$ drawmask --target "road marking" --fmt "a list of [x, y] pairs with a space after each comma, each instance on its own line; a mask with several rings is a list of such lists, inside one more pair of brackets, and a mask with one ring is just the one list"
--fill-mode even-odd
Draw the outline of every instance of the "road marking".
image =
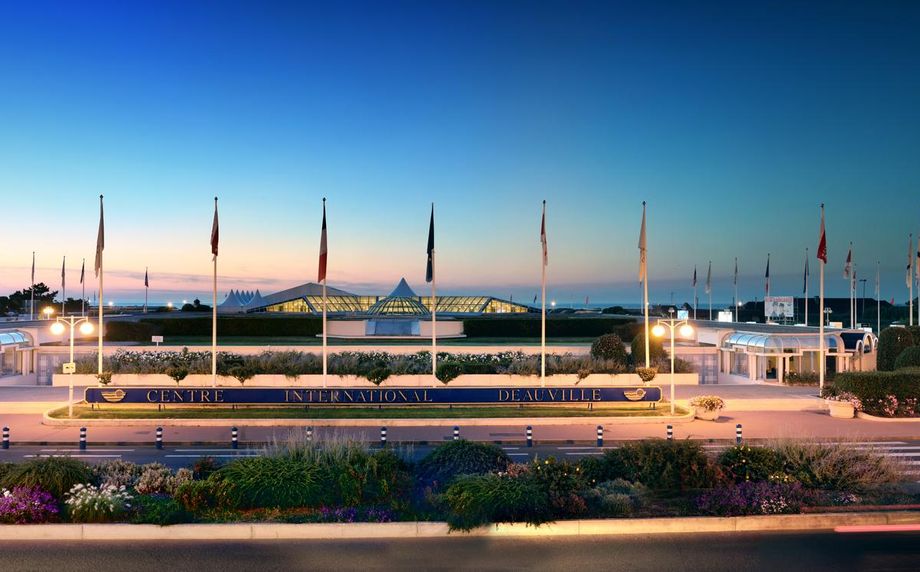
[[218, 449], [216, 448], [187, 449], [178, 449], [178, 448], [173, 451], [180, 452], [224, 452], [247, 451], [260, 451], [263, 449], [245, 448], [241, 449], [223, 448]]
[[566, 452], [566, 455], [576, 456], [581, 455], [603, 455], [603, 452], [599, 451], [581, 451], [577, 452]]
[[531, 454], [529, 453], [508, 453], [509, 456], [528, 456]]
[[840, 526], [833, 528], [836, 533], [860, 533], [883, 532], [915, 532], [920, 531], [920, 524], [886, 524], [884, 525], [858, 525]]
[[[92, 447], [92, 451], [97, 453], [110, 452], [134, 452], [136, 449], [104, 449]], [[51, 453], [60, 452], [64, 453], [67, 452], [79, 452], [84, 450], [82, 449], [40, 449], [40, 452], [47, 452]]]
[[115, 454], [105, 454], [101, 455], [93, 454], [71, 454], [65, 455], [43, 454], [37, 455], [31, 454], [33, 455], [23, 455], [24, 458], [34, 458], [38, 457], [40, 458], [59, 457], [82, 458], [121, 458], [123, 455]]
[[520, 447], [502, 447], [503, 450], [507, 451], [516, 450], [520, 449]]
[[[258, 454], [239, 453], [237, 454], [221, 454], [211, 455], [214, 457], [225, 457], [229, 458], [246, 457], [256, 457], [261, 456]], [[168, 454], [163, 457], [170, 458], [199, 458], [201, 455], [189, 454]]]

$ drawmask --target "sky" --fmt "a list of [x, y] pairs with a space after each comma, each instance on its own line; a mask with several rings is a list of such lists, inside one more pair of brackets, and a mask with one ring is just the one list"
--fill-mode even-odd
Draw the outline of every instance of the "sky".
[[[643, 200], [648, 202], [650, 298], [659, 302], [692, 300], [690, 276], [697, 265], [702, 299], [707, 263], [713, 261], [713, 299], [731, 301], [733, 258], [739, 257], [741, 299], [763, 298], [765, 260], [770, 252], [773, 295], [801, 295], [805, 247], [811, 249], [812, 293], [817, 293], [819, 203], [826, 203], [829, 254], [827, 295], [847, 296], [842, 267], [851, 240], [858, 272], [872, 296], [876, 262], [881, 264], [881, 297], [904, 302], [907, 236], [920, 230], [920, 3], [907, 1], [825, 2], [628, 2], [480, 1], [256, 2], [214, 1], [50, 2], [0, 2], [0, 293], [28, 287], [32, 251], [37, 251], [37, 280], [59, 287], [62, 257], [68, 257], [68, 295], [77, 294], [81, 258], [92, 268], [100, 194], [106, 195], [106, 300], [143, 300], [143, 271], [149, 266], [152, 302], [209, 296], [212, 268], [209, 241], [214, 196], [220, 196], [221, 248], [219, 267], [221, 297], [231, 288], [276, 290], [316, 279], [322, 197], [328, 197], [329, 284], [359, 293], [386, 294], [403, 275], [420, 294], [428, 291], [424, 279], [429, 210], [435, 204], [438, 293], [482, 293], [528, 301], [539, 291], [541, 262], [539, 234], [542, 199], [547, 201], [548, 296], [562, 304], [577, 301], [639, 303], [637, 244]], [[96, 287], [90, 269], [86, 296]]]

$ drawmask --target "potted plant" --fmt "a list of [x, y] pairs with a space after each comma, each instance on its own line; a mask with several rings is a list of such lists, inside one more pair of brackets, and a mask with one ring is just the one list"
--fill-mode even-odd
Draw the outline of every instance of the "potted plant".
[[836, 418], [851, 419], [855, 416], [855, 412], [860, 409], [861, 404], [858, 398], [850, 392], [841, 392], [825, 395], [825, 401], [828, 406], [830, 416]]
[[724, 407], [724, 400], [718, 396], [709, 395], [695, 397], [690, 400], [690, 404], [695, 410], [695, 417], [699, 419], [714, 421], [720, 417], [720, 412]]

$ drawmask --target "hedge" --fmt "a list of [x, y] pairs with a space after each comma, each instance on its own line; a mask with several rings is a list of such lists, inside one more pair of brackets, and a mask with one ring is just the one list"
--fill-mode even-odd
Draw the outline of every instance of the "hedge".
[[900, 403], [910, 399], [920, 399], [920, 369], [913, 368], [889, 372], [878, 371], [874, 372], [845, 372], [837, 374], [833, 387], [835, 393], [848, 392], [856, 396], [863, 404], [869, 414], [871, 407], [885, 400], [890, 396], [894, 396]]
[[890, 371], [895, 369], [895, 362], [902, 351], [916, 343], [910, 330], [902, 327], [890, 327], [883, 329], [879, 336], [877, 362], [877, 369], [880, 371]]
[[[624, 339], [631, 339], [638, 330], [638, 323], [628, 318], [564, 317], [566, 318], [546, 318], [546, 332], [548, 337], [595, 337], [613, 332]], [[539, 316], [534, 317], [486, 317], [463, 319], [464, 333], [471, 338], [484, 337], [500, 337], [539, 338], [541, 334], [541, 323]]]
[[[321, 319], [313, 317], [225, 316], [218, 318], [218, 333], [223, 336], [270, 337], [309, 337], [321, 334], [322, 330]], [[111, 321], [106, 324], [106, 338], [111, 341], [149, 341], [152, 335], [175, 336], [209, 336], [211, 332], [211, 317], [183, 317], [181, 318], [145, 318], [138, 321]]]
[[906, 368], [920, 367], [920, 346], [912, 346], [905, 349], [900, 353], [895, 361], [894, 368], [896, 370], [900, 370]]

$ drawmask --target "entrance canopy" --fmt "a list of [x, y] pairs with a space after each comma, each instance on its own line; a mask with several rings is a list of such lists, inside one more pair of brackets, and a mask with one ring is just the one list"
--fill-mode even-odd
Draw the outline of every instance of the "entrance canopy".
[[15, 330], [8, 330], [6, 331], [0, 331], [0, 347], [13, 346], [31, 346], [31, 338], [25, 333]]
[[[723, 349], [763, 355], [799, 355], [805, 352], [820, 352], [820, 334], [773, 334], [749, 332], [734, 332], [726, 337], [721, 345]], [[825, 334], [825, 352], [830, 353], [838, 353], [843, 351], [843, 342], [838, 333]]]

